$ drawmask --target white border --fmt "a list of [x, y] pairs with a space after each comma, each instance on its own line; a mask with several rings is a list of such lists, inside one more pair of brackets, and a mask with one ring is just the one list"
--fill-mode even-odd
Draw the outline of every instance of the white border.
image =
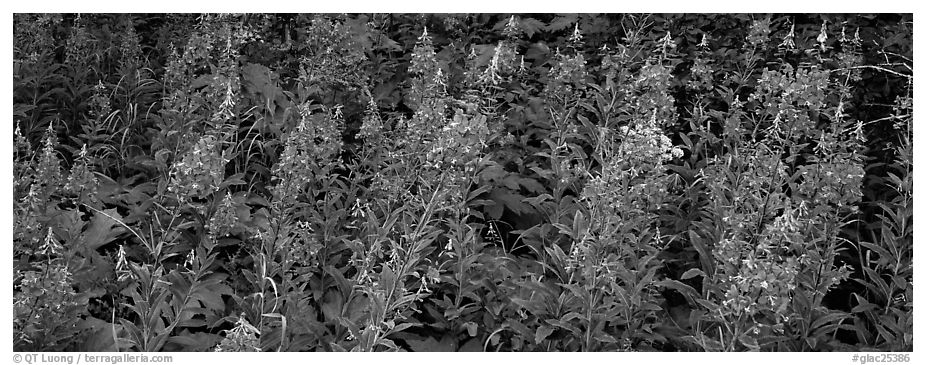
[[415, 0], [278, 1], [232, 1], [210, 0], [187, 1], [181, 0], [146, 1], [72, 1], [51, 0], [34, 2], [14, 1], [10, 2], [13, 12], [234, 12], [298, 12], [343, 13], [391, 12], [396, 13], [494, 13], [499, 12], [530, 13], [592, 13], [607, 12], [700, 13], [785, 13], [789, 12], [804, 13], [909, 13], [920, 7], [912, 1], [874, 1], [852, 0], [839, 1], [831, 0], [774, 0], [761, 2], [724, 0], [696, 1], [674, 0], [648, 1], [544, 0], [477, 0], [455, 1]]
[[[277, 2], [255, 1], [231, 3], [217, 0], [187, 1], [168, 0], [144, 2], [135, 1], [71, 2], [55, 1], [13, 2], [11, 11], [4, 14], [3, 54], [8, 61], [12, 59], [12, 12], [349, 12], [560, 12], [583, 13], [610, 12], [690, 12], [695, 13], [728, 12], [868, 13], [873, 12], [896, 13], [914, 13], [914, 20], [919, 19], [919, 6], [907, 1], [816, 1], [774, 0], [757, 4], [749, 1], [734, 1], [713, 2], [679, 0], [652, 2], [549, 1], [541, 2], [521, 0], [417, 1], [394, 1]], [[270, 361], [325, 363], [407, 364], [418, 361], [431, 364], [484, 362], [491, 363], [561, 364], [582, 361], [597, 364], [639, 364], [653, 361], [684, 364], [716, 364], [721, 363], [744, 364], [853, 364], [850, 353], [727, 353], [611, 353], [577, 354], [545, 353], [540, 354], [492, 353], [449, 354], [434, 353], [402, 354], [248, 353], [226, 354], [198, 353], [166, 353], [174, 356], [174, 364], [201, 364], [215, 361], [252, 364]], [[12, 146], [12, 79], [8, 76], [1, 91], [7, 101], [3, 106], [7, 121], [3, 129], [5, 142], [0, 144], [0, 161], [3, 167], [3, 200], [6, 208], [2, 212], [2, 225], [12, 242]], [[6, 259], [0, 261], [5, 275], [0, 275], [7, 289], [2, 292], [7, 308], [0, 316], [1, 323], [12, 324], [11, 263], [12, 249], [11, 245], [6, 247]], [[914, 123], [914, 160], [924, 161], [922, 136], [925, 132], [922, 123]], [[7, 350], [0, 361], [5, 363], [12, 357], [12, 330], [0, 330], [0, 339]], [[922, 203], [914, 199], [914, 216], [926, 217]], [[922, 105], [922, 88], [914, 88], [915, 109]], [[923, 362], [915, 352], [924, 347], [922, 339], [915, 340], [912, 358]], [[924, 290], [916, 290], [914, 296], [915, 302], [926, 303]], [[923, 49], [921, 37], [914, 37], [914, 53]], [[926, 188], [921, 180], [914, 180], [914, 191], [922, 192]], [[926, 330], [921, 323], [915, 323], [914, 333], [922, 336]], [[923, 222], [914, 221], [915, 238], [923, 231], [917, 227]], [[914, 262], [918, 263], [923, 255], [914, 251]], [[922, 318], [915, 307], [915, 318]]]

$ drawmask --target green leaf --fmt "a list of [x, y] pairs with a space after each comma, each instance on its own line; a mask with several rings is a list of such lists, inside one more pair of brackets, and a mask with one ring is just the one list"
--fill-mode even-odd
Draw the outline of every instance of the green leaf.
[[879, 307], [877, 304], [870, 303], [864, 298], [856, 293], [853, 293], [853, 296], [858, 300], [859, 304], [853, 307], [851, 310], [852, 313], [864, 313], [872, 311], [878, 309]]
[[463, 324], [462, 327], [466, 330], [469, 335], [469, 336], [474, 337], [478, 334], [478, 325], [475, 323], [470, 321]]
[[681, 280], [685, 280], [698, 276], [705, 276], [704, 274], [701, 270], [696, 268], [688, 269], [685, 273], [684, 272], [680, 278]]
[[738, 339], [740, 343], [750, 349], [750, 351], [760, 351], [760, 348], [756, 339], [746, 334], [742, 334]]
[[564, 15], [558, 15], [551, 23], [546, 26], [546, 30], [549, 32], [557, 32], [571, 27], [575, 25], [578, 20], [578, 14], [566, 14]]
[[248, 63], [241, 68], [241, 79], [244, 86], [270, 100], [275, 100], [277, 93], [281, 92], [274, 81], [274, 73], [268, 67], [258, 64], [252, 63]]
[[409, 328], [417, 326], [419, 326], [419, 324], [415, 323], [401, 323], [394, 326], [390, 331], [390, 333], [397, 333]]
[[666, 279], [655, 283], [657, 286], [675, 290], [679, 292], [684, 295], [690, 304], [695, 305], [698, 303], [699, 296], [698, 292], [688, 285], [683, 283], [676, 280]]
[[79, 244], [94, 250], [115, 240], [121, 234], [128, 232], [116, 219], [122, 220], [122, 216], [118, 213], [116, 209], [105, 209], [102, 213], [94, 211], [94, 215], [90, 222], [89, 228], [84, 231], [79, 241]]
[[494, 201], [489, 201], [492, 203], [488, 205], [487, 204], [486, 208], [488, 215], [492, 220], [499, 220], [504, 212], [504, 205], [498, 202]]
[[76, 209], [70, 209], [61, 212], [55, 216], [50, 224], [50, 226], [54, 228], [55, 234], [64, 242], [73, 242], [79, 238], [82, 231], [86, 224], [81, 218], [81, 213]]
[[698, 253], [702, 269], [712, 273], [714, 269], [714, 262], [712, 258], [713, 257], [711, 248], [708, 245], [706, 240], [693, 230], [689, 230], [689, 241]]
[[573, 220], [573, 233], [575, 238], [580, 238], [587, 231], [588, 227], [588, 223], [583, 213], [577, 210], [575, 213]]
[[537, 301], [524, 299], [520, 298], [511, 298], [510, 300], [515, 304], [534, 314], [541, 315], [546, 313], [543, 303], [538, 303]]
[[224, 338], [222, 336], [203, 332], [192, 333], [184, 331], [185, 333], [175, 336], [171, 336], [166, 342], [181, 345], [183, 351], [206, 351], [215, 346]]
[[873, 243], [864, 241], [860, 241], [859, 244], [864, 247], [868, 249], [877, 253], [879, 260], [890, 261], [894, 261], [893, 255], [889, 251], [882, 247]]
[[509, 319], [505, 322], [511, 330], [523, 338], [529, 338], [535, 333], [528, 327], [522, 323], [518, 320], [513, 319]]
[[544, 193], [534, 197], [525, 197], [522, 201], [531, 205], [536, 208], [540, 208], [544, 202], [553, 200], [553, 198], [550, 194]]
[[225, 304], [222, 298], [222, 294], [230, 296], [233, 295], [232, 289], [227, 285], [220, 283], [213, 283], [208, 285], [204, 285], [199, 291], [198, 289], [194, 299], [200, 301], [203, 307], [219, 312], [223, 312], [225, 309]]
[[516, 214], [523, 215], [530, 213], [534, 210], [531, 206], [524, 203], [522, 201], [525, 197], [506, 188], [499, 188], [494, 190], [490, 194], [490, 198], [497, 202], [502, 204], [506, 208]]
[[546, 339], [549, 335], [553, 333], [555, 329], [548, 325], [541, 325], [536, 331], [534, 340], [536, 344], [539, 344]]
[[406, 339], [406, 343], [416, 352], [450, 352], [454, 351], [455, 344], [450, 337], [443, 338], [439, 341], [432, 337], [428, 337], [421, 340]]
[[548, 324], [564, 329], [575, 335], [579, 335], [583, 332], [579, 328], [569, 322], [571, 320], [580, 317], [579, 315], [574, 313], [570, 313], [565, 316], [561, 320], [551, 319], [545, 320]]
[[329, 290], [324, 295], [321, 301], [321, 309], [324, 316], [327, 321], [332, 321], [341, 318], [343, 303], [343, 299], [340, 292], [336, 290]]
[[482, 343], [479, 338], [474, 338], [465, 342], [458, 350], [458, 352], [482, 352], [483, 350]]
[[94, 317], [88, 317], [87, 319], [80, 322], [80, 328], [85, 329], [88, 334], [84, 343], [80, 345], [79, 350], [82, 351], [105, 352], [115, 352], [120, 350], [116, 348], [114, 341], [114, 332], [117, 334], [122, 331], [123, 326], [120, 324], [113, 324]]
[[382, 267], [380, 278], [382, 286], [388, 291], [392, 290], [396, 284], [396, 278], [395, 274], [391, 268], [385, 263]]

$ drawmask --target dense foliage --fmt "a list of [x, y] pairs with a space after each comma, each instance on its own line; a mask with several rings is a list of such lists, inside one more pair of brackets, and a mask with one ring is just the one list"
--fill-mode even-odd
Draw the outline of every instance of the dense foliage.
[[442, 14], [262, 15], [16, 14], [14, 18], [14, 249], [14, 350], [19, 351], [749, 351], [912, 350], [912, 15], [564, 15]]

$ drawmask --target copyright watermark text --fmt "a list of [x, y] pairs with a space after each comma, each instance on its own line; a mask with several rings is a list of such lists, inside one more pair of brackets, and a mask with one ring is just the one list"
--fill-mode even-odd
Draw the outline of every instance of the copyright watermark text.
[[894, 363], [909, 363], [911, 360], [911, 354], [907, 353], [891, 353], [869, 354], [862, 354], [856, 353], [851, 356], [851, 364], [868, 364], [883, 363], [887, 364]]
[[78, 353], [17, 353], [13, 355], [13, 364], [39, 365], [44, 364], [60, 364], [77, 365], [82, 363], [87, 364], [110, 364], [133, 363], [172, 363], [174, 358], [170, 355], [155, 355], [120, 353], [116, 354]]

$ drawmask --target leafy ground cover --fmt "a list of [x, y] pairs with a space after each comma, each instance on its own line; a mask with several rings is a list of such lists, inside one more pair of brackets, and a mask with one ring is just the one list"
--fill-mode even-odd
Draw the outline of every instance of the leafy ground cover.
[[18, 14], [14, 16], [13, 105], [13, 175], [14, 351], [912, 351], [912, 15], [622, 14], [244, 14]]

